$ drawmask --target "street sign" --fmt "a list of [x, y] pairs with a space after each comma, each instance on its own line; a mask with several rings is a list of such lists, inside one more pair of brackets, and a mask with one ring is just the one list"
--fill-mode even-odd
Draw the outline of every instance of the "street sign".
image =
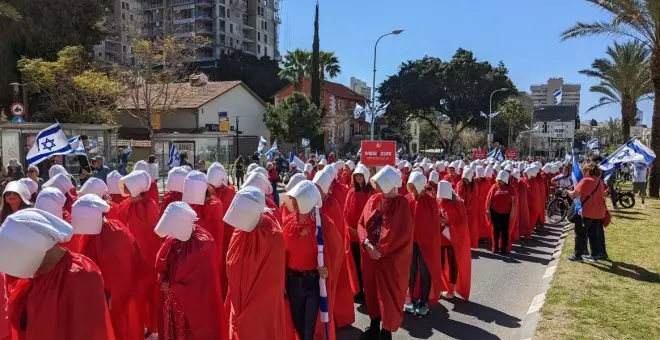
[[160, 130], [161, 128], [161, 116], [159, 113], [155, 113], [151, 115], [151, 124], [153, 129], [156, 130]]
[[360, 161], [367, 166], [375, 166], [394, 165], [396, 157], [396, 141], [361, 141], [361, 157]]
[[229, 121], [228, 119], [224, 119], [219, 122], [219, 131], [222, 132], [229, 132], [230, 128], [229, 127]]
[[509, 160], [516, 160], [518, 157], [518, 153], [516, 149], [507, 149], [505, 154], [505, 158]]
[[228, 116], [227, 112], [218, 112], [218, 115], [219, 119], [225, 118], [229, 117]]
[[12, 118], [12, 123], [21, 123], [26, 121], [21, 117], [17, 116]]
[[13, 103], [10, 108], [12, 115], [16, 117], [20, 117], [24, 115], [24, 111], [25, 111], [23, 104], [19, 103]]
[[486, 159], [487, 157], [487, 149], [478, 149], [474, 148], [472, 154], [472, 159]]

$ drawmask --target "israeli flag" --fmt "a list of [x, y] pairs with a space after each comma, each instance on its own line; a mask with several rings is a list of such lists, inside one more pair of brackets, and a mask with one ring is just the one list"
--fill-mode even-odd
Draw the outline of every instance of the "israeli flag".
[[489, 118], [490, 117], [491, 119], [497, 117], [495, 116], [499, 115], [499, 112], [494, 112], [489, 114], [483, 113], [485, 112], [480, 112], [480, 115], [485, 118]]
[[561, 88], [559, 89], [553, 93], [553, 96], [556, 104], [559, 105], [562, 103], [562, 90]]
[[258, 145], [257, 151], [258, 153], [262, 153], [263, 149], [265, 148], [268, 143], [268, 141], [262, 136], [260, 136], [260, 139]]
[[488, 158], [492, 158], [500, 162], [504, 161], [504, 159], [505, 159], [502, 151], [501, 148], [496, 148], [488, 152], [487, 156]]
[[172, 143], [170, 147], [169, 152], [168, 166], [172, 168], [172, 167], [176, 167], [180, 165], [180, 156], [178, 151], [174, 143]]
[[387, 104], [379, 104], [374, 110], [376, 119], [381, 117], [385, 114], [390, 103], [385, 103]]
[[80, 137], [79, 135], [68, 139], [68, 143], [69, 143], [73, 151], [74, 156], [75, 155], [79, 155], [86, 156], [87, 154], [85, 150], [83, 142]]
[[30, 165], [35, 165], [48, 158], [54, 155], [62, 155], [72, 153], [73, 150], [66, 136], [62, 130], [60, 124], [57, 123], [42, 130], [38, 133], [32, 146], [26, 157], [27, 163]]
[[632, 138], [601, 162], [600, 168], [606, 172], [615, 168], [617, 168], [623, 163], [637, 162], [641, 155], [644, 160], [646, 165], [650, 165], [656, 157], [656, 154], [649, 148], [636, 139]]
[[267, 160], [271, 160], [273, 155], [276, 151], [278, 149], [278, 145], [276, 140], [275, 140], [272, 145], [270, 149], [266, 152], [266, 158]]
[[[320, 321], [324, 324], [325, 328], [326, 340], [329, 336], [329, 317], [328, 302], [327, 300], [328, 296], [327, 294], [326, 279], [320, 277], [319, 281], [320, 295]], [[317, 246], [318, 250], [317, 259], [318, 268], [325, 267], [324, 260], [324, 240], [322, 230], [320, 213], [320, 209], [318, 205], [315, 208], [316, 230]]]
[[124, 156], [125, 154], [127, 158], [131, 156], [132, 152], [132, 145], [133, 141], [132, 139], [124, 150]]
[[289, 166], [295, 165], [298, 169], [302, 170], [304, 168], [305, 164], [303, 161], [292, 152], [290, 152], [289, 162]]
[[358, 119], [363, 115], [367, 116], [365, 115], [366, 111], [364, 107], [358, 104], [355, 105], [355, 106], [353, 115], [355, 119]]
[[590, 150], [595, 150], [600, 149], [600, 147], [598, 139], [594, 138], [593, 138], [587, 142], [586, 145]]
[[[583, 177], [583, 174], [580, 168], [579, 160], [574, 152], [572, 158], [572, 179], [575, 187]], [[581, 199], [579, 196], [574, 199], [575, 205], [575, 211], [578, 215], [582, 215], [582, 208]]]
[[310, 140], [305, 138], [302, 138], [302, 139], [301, 143], [303, 148], [307, 148], [310, 144]]

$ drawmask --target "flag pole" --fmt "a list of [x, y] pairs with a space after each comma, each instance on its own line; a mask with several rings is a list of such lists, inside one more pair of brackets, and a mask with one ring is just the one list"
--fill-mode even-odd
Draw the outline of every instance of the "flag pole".
[[[324, 323], [326, 339], [329, 339], [329, 319], [328, 302], [327, 295], [326, 278], [319, 278], [320, 294], [320, 319], [322, 323]], [[317, 257], [318, 267], [321, 268], [325, 266], [324, 261], [324, 242], [321, 225], [320, 210], [318, 204], [315, 208], [315, 214], [317, 234], [318, 253]]]

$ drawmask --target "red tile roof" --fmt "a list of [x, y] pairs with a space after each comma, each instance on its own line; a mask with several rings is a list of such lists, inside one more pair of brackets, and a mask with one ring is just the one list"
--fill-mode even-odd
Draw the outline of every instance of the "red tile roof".
[[[153, 88], [151, 102], [154, 107], [162, 106], [165, 100], [164, 96], [159, 96], [160, 93], [167, 93], [173, 97], [168, 98], [166, 104], [169, 108], [176, 109], [195, 109], [220, 96], [238, 86], [243, 85], [241, 81], [222, 81], [218, 82], [209, 82], [202, 86], [191, 86], [189, 82], [184, 83], [154, 84], [149, 85]], [[138, 90], [130, 91], [130, 95], [121, 100], [119, 104], [119, 109], [135, 109], [136, 107], [145, 108], [144, 91]], [[168, 86], [166, 91], [163, 86]], [[139, 97], [139, 106], [137, 105]]]
[[[342, 84], [328, 81], [325, 81], [323, 85], [323, 93], [329, 93], [337, 97], [363, 103], [367, 98], [356, 92], [352, 90], [348, 87]], [[311, 84], [309, 79], [304, 79], [302, 87], [301, 92], [309, 95]], [[277, 97], [284, 91], [294, 86], [291, 84], [277, 92], [275, 95]]]

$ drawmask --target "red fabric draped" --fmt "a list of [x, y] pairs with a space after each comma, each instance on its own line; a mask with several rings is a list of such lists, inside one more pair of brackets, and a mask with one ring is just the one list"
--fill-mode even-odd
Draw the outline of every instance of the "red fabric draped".
[[273, 199], [272, 194], [270, 195], [266, 195], [266, 207], [272, 210], [272, 216], [274, 216], [277, 222], [281, 225], [283, 220], [282, 219], [279, 208], [275, 203]]
[[65, 193], [66, 199], [66, 200], [63, 207], [64, 211], [68, 212], [70, 215], [72, 207], [72, 204], [77, 200], [78, 196], [77, 192], [75, 188], [71, 188], [68, 193]]
[[[422, 255], [431, 275], [432, 282], [431, 293], [429, 303], [432, 306], [437, 304], [440, 292], [442, 291], [442, 276], [441, 249], [439, 245], [441, 241], [440, 224], [437, 202], [435, 198], [425, 194], [417, 199], [411, 194], [406, 195], [410, 208], [414, 227], [414, 241], [420, 248]], [[417, 285], [421, 282], [418, 274]], [[415, 294], [412, 298], [419, 298]]]
[[520, 238], [527, 238], [531, 237], [531, 233], [529, 215], [529, 208], [527, 192], [527, 187], [526, 178], [522, 178], [518, 183], [518, 193], [519, 211], [518, 216], [519, 228], [519, 232]]
[[[404, 303], [407, 290], [412, 251], [413, 235], [413, 221], [406, 197], [401, 195], [391, 198], [385, 198], [380, 192], [370, 198], [365, 207], [358, 223], [358, 233], [361, 244], [370, 236], [378, 240], [372, 243], [383, 256], [378, 260], [372, 260], [363, 246], [361, 256], [364, 290], [368, 311], [371, 319], [381, 318], [384, 329], [394, 332], [399, 328], [403, 319], [402, 307]], [[374, 235], [375, 231], [373, 222], [381, 213], [383, 218], [378, 235]]]
[[[545, 208], [545, 200], [544, 195], [542, 191], [544, 187], [543, 181], [538, 175], [530, 180], [532, 189], [531, 193], [534, 197], [534, 213], [533, 217], [534, 218], [530, 217], [530, 221], [532, 224], [532, 230], [534, 230], [537, 225], [542, 225], [544, 221], [543, 217]], [[529, 198], [530, 193], [529, 191], [528, 196]]]
[[402, 183], [401, 187], [398, 188], [398, 194], [400, 195], [404, 195], [404, 196], [408, 194], [407, 185], [406, 185], [408, 181], [410, 173], [402, 173]]
[[17, 281], [9, 299], [9, 310], [12, 329], [12, 339], [19, 340], [39, 340], [43, 339], [56, 340], [114, 340], [115, 337], [107, 306], [103, 278], [99, 269], [92, 261], [83, 255], [72, 253], [67, 251], [51, 271], [43, 275], [36, 275], [31, 279], [22, 279]]
[[[226, 296], [227, 290], [226, 265], [226, 256], [233, 232], [234, 228], [228, 225], [225, 225], [223, 234], [222, 255], [221, 261], [222, 273], [222, 297]], [[222, 203], [225, 213], [229, 208], [233, 200], [236, 193], [235, 188], [226, 185], [222, 185], [222, 186], [215, 188], [215, 195]]]
[[[471, 254], [469, 234], [469, 230], [467, 224], [467, 212], [464, 205], [457, 201], [445, 199], [438, 201], [438, 207], [441, 212], [448, 220], [447, 226], [449, 229], [451, 245], [456, 259], [458, 272], [455, 291], [465, 300], [469, 300], [471, 285]], [[443, 272], [444, 287], [449, 287], [450, 275], [448, 266], [445, 266]]]
[[478, 201], [477, 205], [479, 210], [476, 211], [477, 218], [479, 222], [478, 227], [478, 239], [490, 239], [492, 232], [484, 214], [485, 214], [486, 210], [486, 201], [488, 193], [492, 185], [490, 183], [488, 179], [484, 178], [476, 179], [476, 181], [478, 188]]
[[109, 194], [109, 195], [114, 203], [121, 204], [122, 202], [125, 198], [120, 194]]
[[227, 255], [227, 274], [229, 286], [226, 305], [228, 310], [230, 333], [230, 339], [245, 340], [283, 339], [285, 335], [285, 308], [284, 303], [285, 281], [285, 254], [283, 237], [278, 224], [273, 217], [263, 213], [261, 223], [250, 233], [236, 229], [233, 234]]
[[[190, 205], [197, 214], [198, 219], [196, 222], [199, 226], [209, 232], [216, 243], [217, 247], [215, 248], [218, 258], [218, 263], [225, 257], [223, 252], [224, 232], [224, 223], [223, 219], [225, 211], [222, 202], [214, 196], [210, 196], [205, 202], [204, 205], [200, 205], [192, 204]], [[226, 274], [222, 270], [222, 268], [218, 268], [218, 278], [221, 282], [221, 278]]]
[[[344, 218], [348, 231], [350, 242], [359, 242], [359, 238], [357, 234], [357, 225], [365, 205], [373, 193], [373, 191], [356, 191], [354, 188], [348, 191], [344, 207]], [[351, 229], [355, 229], [354, 233], [349, 230]]]
[[451, 173], [447, 172], [442, 179], [451, 183], [454, 190], [456, 190], [458, 185], [461, 181], [461, 176], [457, 174], [453, 175], [453, 177]]
[[167, 190], [164, 194], [162, 201], [160, 204], [160, 213], [161, 217], [167, 207], [170, 203], [175, 202], [182, 201], [182, 193], [180, 192]]
[[186, 241], [182, 241], [169, 237], [163, 242], [156, 259], [156, 268], [159, 274], [162, 301], [159, 324], [159, 338], [165, 340], [210, 339], [228, 340], [228, 323], [222, 300], [220, 285], [218, 246], [209, 232], [195, 224], [190, 239]]
[[470, 184], [466, 184], [461, 180], [457, 185], [456, 190], [459, 197], [464, 200], [464, 203], [466, 210], [471, 212], [468, 216], [468, 225], [470, 237], [470, 242], [471, 248], [478, 248], [479, 232], [479, 220], [478, 216], [479, 208], [479, 202], [478, 191], [475, 183]]
[[352, 174], [348, 171], [344, 171], [340, 174], [339, 178], [339, 182], [345, 186], [347, 187], [351, 187], [353, 185], [352, 180]]
[[140, 317], [140, 300], [144, 295], [138, 284], [143, 281], [144, 269], [146, 264], [142, 258], [139, 247], [133, 236], [121, 221], [106, 219], [103, 224], [100, 235], [85, 235], [81, 248], [81, 253], [97, 264], [104, 278], [104, 288], [106, 295], [109, 299], [110, 315], [117, 340], [144, 340], [144, 321]]
[[515, 208], [515, 215], [511, 217], [513, 217], [512, 225], [510, 222], [509, 235], [509, 242], [507, 251], [510, 252], [513, 243], [517, 242], [520, 238], [519, 222], [520, 214], [520, 198], [518, 190], [519, 185], [519, 181], [515, 178], [511, 176], [509, 182], [509, 186], [514, 190]]
[[159, 307], [159, 289], [157, 281], [157, 273], [154, 267], [157, 253], [161, 245], [161, 241], [154, 231], [154, 229], [159, 219], [159, 209], [157, 205], [154, 201], [144, 196], [141, 199], [134, 201], [130, 198], [123, 201], [119, 208], [119, 221], [124, 223], [135, 239], [140, 248], [143, 260], [149, 265], [145, 268], [142, 285], [144, 289], [145, 296], [142, 300], [142, 310], [145, 316], [145, 322], [149, 331], [156, 332], [157, 328], [157, 315]]
[[[72, 235], [71, 239], [67, 242], [60, 243], [59, 245], [64, 248], [72, 252], [77, 253], [81, 253], [81, 245], [85, 236], [86, 235], [75, 234], [77, 235]], [[70, 224], [72, 220], [70, 211], [69, 211], [63, 209], [62, 215], [62, 219]]]
[[545, 225], [545, 210], [547, 202], [548, 195], [547, 191], [548, 189], [547, 187], [548, 183], [545, 177], [546, 177], [545, 173], [540, 172], [538, 176], [535, 177], [536, 182], [537, 180], [539, 190], [538, 191], [539, 198], [538, 199], [540, 203], [540, 210], [537, 218], [540, 225]]
[[426, 186], [425, 185], [425, 189], [427, 192], [431, 197], [435, 198], [437, 193], [437, 184], [433, 182], [428, 182]]
[[6, 277], [4, 273], [0, 273], [0, 340], [8, 340], [10, 336], [11, 332], [8, 316], [7, 310], [8, 304], [7, 286]]
[[148, 190], [145, 194], [146, 197], [151, 199], [158, 205], [160, 201], [159, 198], [159, 193], [158, 189], [157, 180], [152, 178], [151, 183], [151, 184]]
[[[517, 221], [516, 212], [514, 208], [509, 216], [509, 221], [508, 230], [509, 240], [506, 251], [509, 252], [511, 251], [512, 243], [511, 239], [512, 239], [513, 230], [517, 228]], [[491, 201], [495, 192], [499, 189], [500, 185], [499, 183], [492, 186], [488, 194], [486, 202], [487, 211], [490, 211]], [[505, 185], [506, 188], [512, 191], [512, 199], [514, 203], [514, 206], [516, 206], [517, 190], [514, 186], [510, 185]], [[494, 251], [496, 245], [494, 240], [494, 236], [491, 232], [491, 250]], [[487, 213], [484, 213], [487, 219], [488, 224], [490, 229], [493, 230], [493, 225]]]

